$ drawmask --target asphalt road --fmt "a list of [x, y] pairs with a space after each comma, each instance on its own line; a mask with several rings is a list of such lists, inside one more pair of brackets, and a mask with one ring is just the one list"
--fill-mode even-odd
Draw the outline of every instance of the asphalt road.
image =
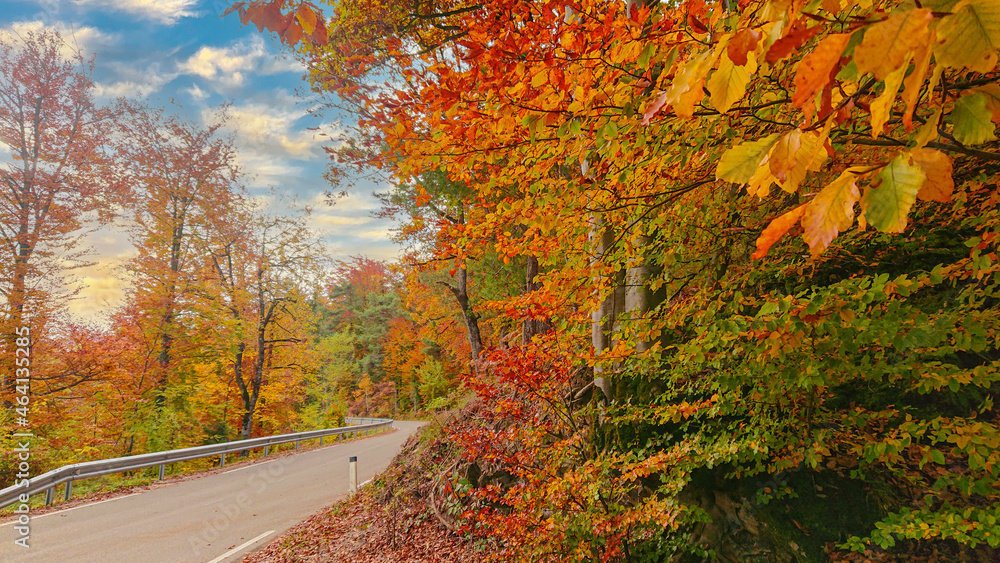
[[422, 423], [396, 421], [396, 432], [283, 457], [217, 474], [170, 484], [152, 490], [31, 517], [29, 549], [15, 545], [16, 534], [11, 521], [0, 525], [0, 562], [82, 563], [229, 563], [266, 544], [284, 531], [346, 495], [348, 491], [348, 457], [358, 456], [358, 480], [363, 483], [385, 468], [404, 442]]

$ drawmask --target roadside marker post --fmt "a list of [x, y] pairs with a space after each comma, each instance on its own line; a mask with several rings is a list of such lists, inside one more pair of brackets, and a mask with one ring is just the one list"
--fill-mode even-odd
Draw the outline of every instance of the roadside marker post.
[[357, 472], [357, 457], [352, 455], [349, 459], [349, 491], [351, 495], [356, 494], [358, 489]]

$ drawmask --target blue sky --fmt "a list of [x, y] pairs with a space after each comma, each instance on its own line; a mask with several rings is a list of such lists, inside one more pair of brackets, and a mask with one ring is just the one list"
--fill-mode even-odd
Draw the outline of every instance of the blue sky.
[[[334, 259], [360, 254], [379, 259], [393, 259], [399, 251], [388, 239], [392, 224], [370, 216], [379, 206], [371, 191], [384, 191], [387, 187], [363, 182], [333, 208], [323, 204], [323, 194], [329, 187], [322, 178], [327, 159], [321, 145], [330, 140], [310, 128], [335, 136], [339, 128], [332, 117], [309, 114], [317, 101], [296, 95], [306, 87], [303, 68], [270, 36], [259, 33], [254, 25], [242, 26], [236, 13], [219, 18], [230, 2], [217, 0], [0, 0], [0, 32], [43, 26], [54, 27], [88, 53], [96, 54], [95, 80], [100, 98], [146, 96], [157, 105], [167, 106], [173, 98], [181, 107], [180, 112], [193, 121], [205, 121], [221, 103], [230, 102], [230, 124], [240, 156], [240, 164], [249, 176], [247, 185], [252, 195], [266, 197], [271, 186], [295, 193], [300, 202], [314, 206], [310, 224], [323, 236]], [[72, 305], [75, 313], [82, 317], [99, 317], [115, 305], [122, 294], [121, 277], [115, 268], [133, 252], [121, 234], [105, 228], [90, 238], [98, 264], [75, 273], [85, 287], [85, 298]]]

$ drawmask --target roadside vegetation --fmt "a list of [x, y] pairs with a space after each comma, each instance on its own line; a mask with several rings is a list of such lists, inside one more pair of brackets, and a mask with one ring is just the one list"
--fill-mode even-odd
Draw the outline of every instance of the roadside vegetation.
[[[336, 505], [252, 560], [365, 559], [358, 547], [369, 541], [400, 560], [593, 561], [995, 561], [1000, 559], [1000, 260], [998, 0], [776, 0], [656, 2], [601, 0], [382, 3], [356, 0], [235, 2], [229, 12], [280, 38], [308, 66], [307, 82], [330, 110], [354, 119], [330, 153], [331, 201], [363, 173], [386, 181], [383, 214], [396, 218], [406, 255], [394, 265], [358, 257], [330, 264], [298, 217], [270, 217], [243, 195], [226, 138], [125, 100], [110, 109], [151, 143], [115, 147], [116, 134], [92, 132], [103, 161], [67, 171], [121, 170], [98, 178], [48, 178], [58, 213], [29, 235], [5, 230], [3, 335], [29, 323], [33, 340], [32, 426], [38, 432], [38, 460], [51, 464], [332, 424], [347, 415], [430, 418], [429, 429], [354, 501]], [[78, 327], [59, 313], [69, 295], [58, 295], [52, 251], [69, 249], [81, 215], [108, 221], [125, 212], [140, 256], [127, 266], [136, 288], [109, 328]], [[0, 123], [0, 137], [13, 155], [0, 188], [39, 198], [24, 169], [34, 153]], [[195, 163], [211, 183], [175, 175], [177, 162]], [[2, 373], [13, 373], [14, 340], [2, 341]], [[84, 181], [102, 189], [79, 200], [72, 187]], [[9, 378], [0, 390], [10, 404], [19, 390]], [[3, 225], [18, 225], [17, 209], [7, 206]], [[41, 53], [60, 39], [33, 37]], [[17, 420], [0, 420], [7, 441]], [[27, 51], [5, 48], [12, 65]]]

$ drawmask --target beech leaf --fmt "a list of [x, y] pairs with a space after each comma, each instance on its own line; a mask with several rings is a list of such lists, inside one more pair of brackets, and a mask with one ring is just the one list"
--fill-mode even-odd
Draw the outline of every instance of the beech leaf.
[[948, 118], [954, 126], [953, 134], [956, 140], [967, 146], [979, 144], [997, 139], [994, 133], [995, 128], [991, 119], [992, 113], [987, 106], [988, 100], [987, 95], [979, 91], [971, 94], [965, 95], [956, 100], [954, 108]]
[[643, 113], [643, 118], [641, 122], [642, 126], [648, 126], [653, 118], [661, 109], [665, 105], [667, 98], [666, 92], [661, 92], [649, 105]]
[[867, 222], [880, 231], [890, 233], [901, 233], [907, 224], [907, 216], [916, 200], [917, 193], [925, 181], [926, 176], [922, 169], [907, 155], [901, 154], [884, 167], [878, 176], [879, 184], [867, 188], [861, 201], [861, 207]]
[[850, 228], [854, 221], [854, 207], [861, 197], [856, 182], [856, 175], [850, 171], [846, 171], [824, 188], [807, 204], [802, 221], [804, 231], [803, 238], [809, 246], [812, 256], [816, 257], [823, 253], [838, 234]]
[[907, 64], [903, 64], [898, 68], [887, 76], [885, 80], [884, 91], [870, 104], [872, 131], [872, 138], [877, 139], [882, 132], [885, 124], [888, 120], [890, 116], [892, 106], [897, 94], [907, 68]]
[[756, 62], [752, 56], [746, 60], [746, 66], [737, 66], [726, 56], [721, 56], [719, 67], [706, 84], [713, 106], [721, 113], [725, 113], [738, 101], [744, 96], [750, 75], [756, 71]]
[[307, 4], [300, 4], [297, 10], [296, 16], [301, 26], [303, 33], [311, 36], [317, 25], [317, 16]]
[[802, 204], [774, 219], [762, 232], [756, 242], [756, 250], [752, 255], [752, 259], [756, 260], [765, 256], [773, 244], [788, 232], [788, 231], [802, 216], [805, 211], [806, 204]]
[[835, 34], [824, 38], [811, 53], [805, 56], [798, 66], [795, 78], [795, 91], [792, 98], [793, 105], [804, 109], [829, 82], [834, 72], [839, 65], [840, 60], [851, 34]]
[[769, 48], [765, 57], [766, 62], [772, 65], [776, 62], [785, 58], [798, 49], [807, 41], [822, 30], [822, 26], [806, 27], [806, 18], [800, 18], [793, 23], [786, 34]]
[[743, 66], [747, 64], [748, 59], [747, 55], [757, 49], [762, 35], [759, 31], [752, 29], [742, 29], [732, 37], [727, 45], [727, 54], [732, 63], [738, 66]]
[[910, 51], [927, 42], [929, 33], [928, 25], [932, 17], [931, 9], [916, 9], [914, 10], [897, 12], [885, 20], [866, 28], [862, 42], [855, 48], [853, 59], [860, 75], [870, 72], [879, 80], [885, 80], [889, 75], [905, 65]]
[[997, 49], [1000, 45], [1000, 4], [995, 0], [967, 0], [957, 4], [955, 12], [943, 18], [936, 28], [937, 41], [934, 46], [934, 53], [937, 61], [946, 66], [959, 69], [965, 67], [976, 72], [986, 73], [992, 71], [997, 63]]
[[906, 130], [909, 131], [913, 130], [912, 116], [923, 85], [930, 63], [932, 50], [929, 45], [923, 45], [915, 56], [915, 61], [914, 70], [903, 80], [904, 90], [901, 98], [906, 106], [903, 116], [902, 121]]
[[779, 134], [773, 134], [761, 139], [740, 144], [732, 147], [723, 154], [716, 169], [716, 179], [742, 184], [749, 182], [771, 148], [779, 138]]
[[821, 144], [820, 136], [814, 132], [794, 129], [782, 137], [771, 150], [768, 156], [768, 166], [777, 184], [785, 191], [791, 193], [796, 192], [809, 171], [817, 171], [827, 159], [827, 155]]
[[917, 149], [910, 152], [914, 161], [925, 173], [926, 179], [917, 194], [918, 198], [926, 201], [949, 202], [954, 190], [954, 181], [952, 176], [953, 168], [951, 159], [943, 152], [931, 149]]

